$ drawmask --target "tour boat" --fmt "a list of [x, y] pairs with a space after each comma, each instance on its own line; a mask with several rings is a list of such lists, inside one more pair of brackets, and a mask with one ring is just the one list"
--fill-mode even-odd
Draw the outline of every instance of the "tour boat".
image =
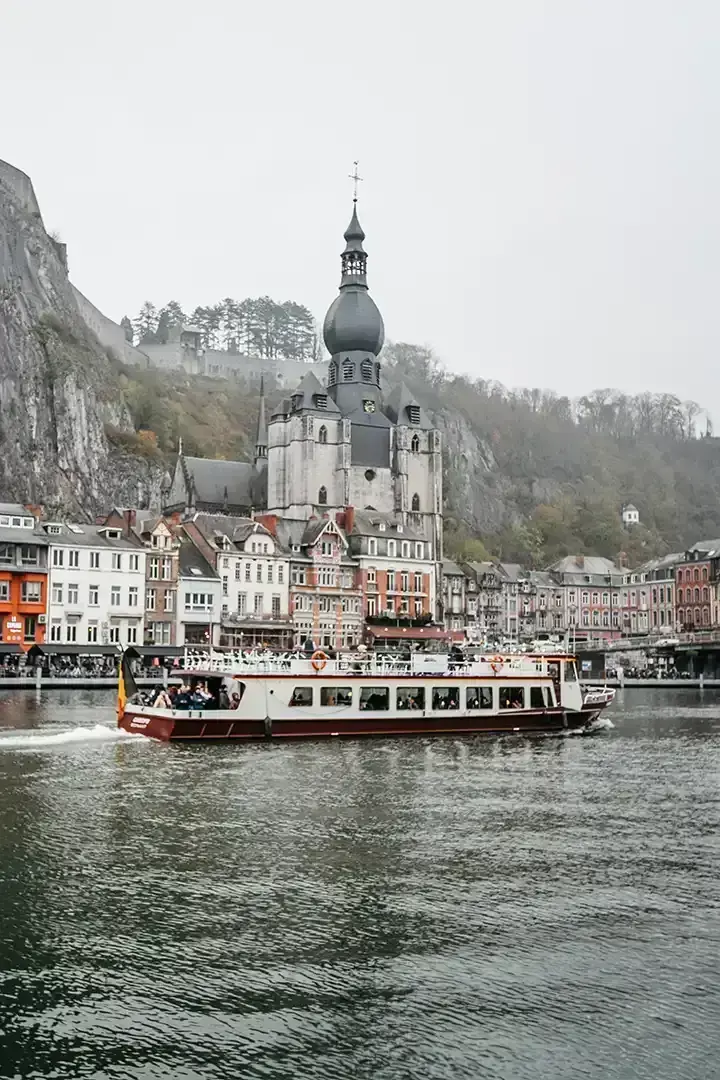
[[[255, 656], [229, 651], [188, 649], [177, 673], [189, 687], [203, 686], [214, 698], [202, 707], [158, 707], [141, 703], [123, 657], [117, 724], [126, 731], [161, 740], [206, 741], [370, 736], [556, 733], [588, 730], [614, 695], [606, 691], [593, 700], [584, 699], [574, 658], [569, 655], [496, 655], [459, 661], [445, 655], [414, 653], [408, 658], [357, 653], [333, 659], [318, 651], [310, 657], [286, 656]], [[233, 702], [235, 708], [218, 708], [220, 700]]]

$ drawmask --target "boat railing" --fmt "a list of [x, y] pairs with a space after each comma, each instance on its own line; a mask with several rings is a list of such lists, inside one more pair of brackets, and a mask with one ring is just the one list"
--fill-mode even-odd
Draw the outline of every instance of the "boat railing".
[[313, 658], [297, 653], [280, 654], [268, 651], [255, 651], [200, 649], [187, 648], [185, 653], [184, 668], [185, 672], [212, 673], [231, 675], [316, 674], [328, 675], [361, 674], [377, 677], [388, 677], [414, 675], [419, 677], [472, 675], [478, 677], [519, 677], [548, 676], [547, 663], [543, 658], [517, 655], [509, 656], [477, 657], [461, 660], [440, 654], [412, 653], [410, 657], [359, 652], [344, 654], [332, 659], [324, 657]]

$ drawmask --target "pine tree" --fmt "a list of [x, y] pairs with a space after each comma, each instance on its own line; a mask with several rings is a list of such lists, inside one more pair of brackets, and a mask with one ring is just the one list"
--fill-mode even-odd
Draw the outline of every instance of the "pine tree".
[[138, 315], [134, 321], [134, 330], [139, 344], [152, 343], [156, 340], [156, 335], [158, 319], [158, 314], [154, 305], [149, 301], [145, 301], [142, 306]]

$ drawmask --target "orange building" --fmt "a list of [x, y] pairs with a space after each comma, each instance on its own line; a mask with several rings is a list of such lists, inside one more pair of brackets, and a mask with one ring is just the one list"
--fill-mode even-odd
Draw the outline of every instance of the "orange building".
[[35, 533], [36, 520], [23, 506], [0, 503], [0, 626], [3, 643], [14, 644], [27, 648], [34, 644], [44, 642], [47, 605], [47, 563], [48, 541], [44, 536]]

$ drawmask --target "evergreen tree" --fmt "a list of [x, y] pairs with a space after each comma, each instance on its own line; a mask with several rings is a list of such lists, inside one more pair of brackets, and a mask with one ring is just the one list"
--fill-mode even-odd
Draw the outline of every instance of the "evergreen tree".
[[149, 301], [145, 301], [142, 306], [133, 324], [136, 338], [139, 344], [152, 343], [156, 340], [156, 335], [158, 319], [157, 308]]

